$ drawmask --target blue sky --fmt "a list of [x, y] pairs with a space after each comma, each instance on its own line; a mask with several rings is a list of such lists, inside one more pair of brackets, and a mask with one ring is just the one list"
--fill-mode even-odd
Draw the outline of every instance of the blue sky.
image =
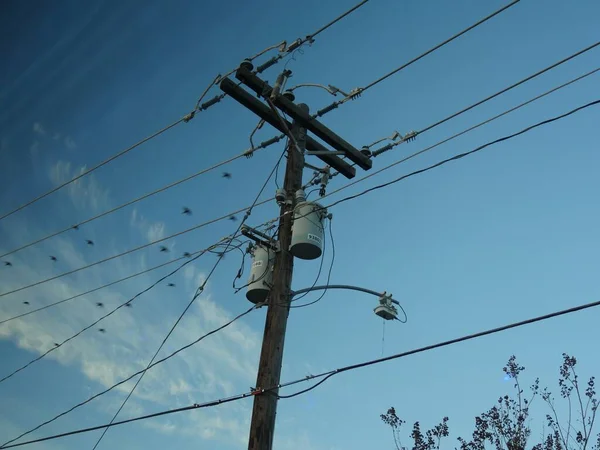
[[[599, 214], [597, 207], [597, 174], [600, 167], [596, 131], [600, 113], [593, 108], [460, 161], [332, 208], [336, 255], [332, 281], [392, 292], [409, 314], [408, 324], [386, 323], [384, 355], [598, 299]], [[5, 2], [1, 16], [3, 66], [0, 72], [0, 211], [6, 212], [188, 113], [212, 79], [269, 45], [307, 35], [353, 5], [355, 0], [290, 2], [192, 2], [67, 0], [52, 2]], [[449, 415], [452, 439], [471, 433], [473, 418], [510, 389], [500, 370], [512, 353], [527, 367], [526, 375], [554, 388], [562, 351], [578, 356], [583, 377], [600, 373], [595, 345], [598, 310], [587, 311], [451, 347], [340, 375], [310, 393], [279, 403], [275, 448], [320, 450], [392, 447], [392, 439], [378, 415], [394, 404], [401, 418], [430, 426]], [[323, 121], [357, 147], [392, 133], [420, 129], [598, 40], [599, 3], [591, 0], [578, 2], [525, 1], [329, 114]], [[1, 385], [0, 434], [3, 442], [143, 367], [216, 259], [210, 254], [174, 276], [175, 289], [163, 284], [103, 322], [106, 335], [91, 330]], [[91, 216], [246, 150], [256, 117], [229, 98], [54, 195], [0, 222], [0, 250], [6, 251]], [[249, 205], [280, 154], [280, 145], [227, 165], [233, 180], [223, 180], [220, 169], [81, 228], [8, 257], [14, 267], [0, 269], [2, 292], [93, 262]], [[505, 1], [373, 1], [327, 31], [291, 63], [292, 83], [311, 82], [336, 85], [346, 91], [366, 84], [504, 5]], [[148, 373], [120, 417], [124, 418], [246, 391], [254, 383], [265, 313], [262, 309]], [[336, 290], [312, 307], [291, 311], [282, 373], [284, 381], [382, 355], [382, 322], [372, 312], [376, 298]], [[94, 302], [116, 306], [170, 270], [165, 268], [51, 309], [0, 325], [1, 376], [103, 315]], [[245, 448], [251, 407], [250, 401], [114, 428], [100, 444], [107, 448], [151, 449], [192, 445], [225, 450]], [[0, 298], [0, 320], [27, 310], [22, 301], [41, 306], [207, 246], [235, 230], [236, 224], [224, 221], [168, 241], [170, 256], [153, 247], [59, 280]], [[598, 74], [332, 197], [331, 202], [597, 99]], [[374, 160], [377, 169], [596, 67], [597, 49]], [[167, 343], [164, 355], [250, 307], [242, 292], [235, 295], [230, 286], [240, 264], [233, 253], [222, 262], [202, 296]], [[33, 433], [40, 436], [109, 421], [130, 384]], [[91, 433], [32, 447], [62, 450], [92, 447], [99, 434]], [[317, 272], [318, 261], [296, 263], [294, 288], [310, 286]], [[298, 90], [297, 99], [317, 110], [334, 99], [322, 90]], [[255, 226], [277, 215], [273, 203], [255, 209], [248, 223]], [[278, 134], [266, 125], [255, 138], [259, 142]], [[272, 83], [282, 64], [263, 75]], [[337, 176], [329, 188], [341, 187], [346, 181]], [[183, 205], [193, 209], [191, 218], [180, 214]], [[541, 433], [541, 417], [531, 427]], [[272, 182], [263, 197], [274, 194]]]

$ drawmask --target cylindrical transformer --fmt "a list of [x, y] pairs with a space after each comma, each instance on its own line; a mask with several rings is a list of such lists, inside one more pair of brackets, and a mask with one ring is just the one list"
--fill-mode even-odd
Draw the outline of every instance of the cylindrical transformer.
[[272, 271], [275, 253], [274, 251], [261, 245], [257, 245], [253, 250], [253, 257], [250, 275], [247, 288], [246, 297], [249, 301], [255, 304], [260, 303], [265, 301], [271, 288], [273, 275]]
[[326, 211], [320, 204], [313, 202], [305, 201], [297, 204], [294, 211], [294, 218], [290, 251], [292, 255], [300, 259], [307, 260], [313, 260], [319, 258], [322, 253], [324, 234], [324, 228], [323, 221], [326, 216]]

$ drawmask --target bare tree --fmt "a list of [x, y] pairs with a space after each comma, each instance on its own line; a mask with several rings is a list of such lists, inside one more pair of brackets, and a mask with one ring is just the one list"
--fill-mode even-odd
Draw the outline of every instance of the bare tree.
[[[440, 423], [427, 431], [423, 435], [419, 422], [415, 422], [410, 436], [414, 444], [412, 450], [439, 450], [441, 438], [449, 436], [448, 417], [444, 417]], [[404, 450], [407, 448], [401, 445], [401, 427], [405, 422], [398, 417], [394, 408], [390, 407], [386, 414], [381, 414], [380, 417], [383, 422], [391, 428], [395, 445], [397, 450]]]
[[[555, 404], [555, 400], [548, 388], [543, 390], [542, 397], [549, 407], [551, 414], [546, 415], [547, 423], [552, 432], [547, 436], [543, 446], [535, 450], [587, 450], [590, 441], [593, 437], [593, 429], [599, 404], [595, 389], [595, 377], [590, 377], [584, 392], [575, 369], [577, 362], [575, 357], [563, 353], [563, 362], [560, 367], [559, 384], [561, 398], [567, 401], [568, 410], [566, 422], [562, 422], [559, 418]], [[596, 442], [592, 445], [591, 450], [600, 450], [600, 432], [596, 437]]]
[[[527, 394], [522, 389], [520, 377], [526, 368], [518, 364], [515, 355], [511, 356], [503, 370], [507, 378], [513, 381], [516, 394], [512, 397], [508, 395], [499, 398], [496, 404], [483, 413], [475, 417], [475, 427], [470, 440], [458, 438], [460, 450], [486, 450], [486, 446], [498, 450], [525, 450], [531, 438], [530, 418], [530, 406], [539, 395], [551, 411], [544, 419], [549, 429], [544, 431], [541, 442], [530, 446], [531, 450], [600, 450], [600, 432], [594, 438], [593, 431], [597, 412], [600, 403], [596, 397], [595, 378], [591, 377], [585, 386], [581, 385], [575, 369], [577, 362], [575, 357], [563, 354], [563, 361], [560, 367], [558, 383], [561, 397], [565, 402], [566, 418], [559, 417], [555, 400], [550, 391], [546, 388], [540, 391], [539, 379], [535, 379]], [[415, 422], [410, 436], [414, 443], [412, 450], [439, 450], [441, 439], [449, 435], [448, 418], [444, 417], [441, 423], [422, 434], [419, 422]], [[401, 427], [405, 422], [397, 416], [393, 407], [380, 416], [382, 421], [391, 428], [395, 445], [397, 450], [406, 450], [401, 441]]]

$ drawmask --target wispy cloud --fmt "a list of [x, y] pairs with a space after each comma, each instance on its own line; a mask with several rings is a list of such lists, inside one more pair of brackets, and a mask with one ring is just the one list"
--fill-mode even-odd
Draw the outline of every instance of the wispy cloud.
[[[93, 211], [98, 211], [106, 208], [109, 203], [109, 191], [100, 185], [93, 174], [89, 174], [71, 183], [67, 187], [67, 192], [73, 203], [79, 209], [89, 208]], [[75, 167], [69, 162], [60, 160], [50, 167], [49, 173], [49, 177], [54, 185], [60, 185], [70, 180], [83, 173], [87, 170], [86, 166]]]
[[39, 141], [35, 140], [30, 146], [29, 148], [30, 152], [30, 155], [34, 157], [38, 155], [39, 153]]
[[152, 242], [164, 238], [166, 234], [166, 227], [165, 223], [160, 221], [154, 222], [147, 220], [143, 215], [138, 212], [137, 208], [134, 208], [130, 215], [130, 225], [136, 229], [139, 230], [145, 240]]
[[68, 148], [66, 149], [72, 150], [76, 148], [77, 146], [74, 140], [70, 136], [66, 136], [64, 140], [65, 146]]
[[161, 239], [165, 236], [165, 224], [162, 222], [155, 222], [157, 223], [147, 224], [146, 237], [149, 242], [152, 242]]
[[46, 135], [46, 131], [42, 124], [38, 122], [35, 122], [33, 125], [33, 129], [34, 133], [44, 136]]

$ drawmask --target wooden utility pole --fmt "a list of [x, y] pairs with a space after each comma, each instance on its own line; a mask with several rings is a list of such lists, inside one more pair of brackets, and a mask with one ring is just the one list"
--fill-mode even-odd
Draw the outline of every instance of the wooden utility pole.
[[[299, 148], [298, 149], [292, 139], [289, 140], [284, 185], [288, 201], [281, 206], [281, 215], [279, 225], [279, 235], [280, 251], [276, 254], [273, 271], [273, 284], [269, 296], [267, 313], [257, 378], [256, 389], [264, 389], [279, 385], [283, 358], [285, 336], [288, 319], [293, 269], [293, 257], [288, 250], [291, 244], [293, 213], [295, 202], [295, 192], [302, 188], [302, 176], [304, 164], [304, 153], [306, 142], [306, 130], [293, 121], [291, 132]], [[272, 450], [278, 398], [278, 390], [273, 390], [254, 397], [254, 401], [249, 440], [249, 450]], [[297, 105], [308, 113], [308, 106], [301, 104]]]
[[[293, 267], [293, 257], [289, 251], [291, 242], [293, 215], [296, 200], [295, 193], [302, 188], [302, 176], [305, 155], [313, 155], [350, 180], [357, 174], [354, 165], [366, 170], [372, 167], [372, 160], [316, 119], [324, 110], [310, 117], [308, 105], [294, 103], [293, 92], [280, 94], [281, 80], [291, 75], [290, 71], [284, 70], [274, 88], [257, 76], [250, 61], [243, 61], [234, 76], [241, 82], [239, 84], [226, 77], [220, 83], [221, 90], [285, 135], [291, 134], [287, 151], [287, 161], [284, 185], [287, 201], [282, 205], [279, 227], [279, 250], [276, 254], [273, 270], [273, 284], [269, 290], [268, 307], [258, 372], [249, 439], [249, 450], [272, 450], [278, 397], [278, 390], [272, 389], [279, 385], [283, 358], [284, 343], [291, 298], [291, 287]], [[335, 150], [330, 150], [322, 143], [307, 135], [309, 131]], [[278, 110], [291, 117], [294, 123], [289, 122]], [[239, 85], [244, 85], [257, 95], [252, 94]], [[353, 165], [338, 155], [344, 155]], [[259, 99], [266, 99], [267, 105]]]

